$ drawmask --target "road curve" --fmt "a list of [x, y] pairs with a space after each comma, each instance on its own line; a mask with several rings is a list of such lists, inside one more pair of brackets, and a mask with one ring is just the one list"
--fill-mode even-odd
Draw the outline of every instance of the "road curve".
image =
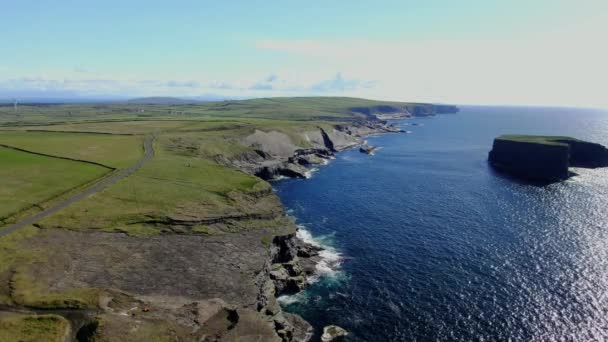
[[0, 227], [0, 237], [8, 234], [23, 227], [30, 225], [69, 206], [74, 203], [84, 199], [91, 195], [100, 191], [115, 183], [131, 174], [140, 168], [141, 166], [152, 158], [154, 154], [154, 150], [153, 146], [154, 136], [149, 136], [144, 142], [144, 155], [136, 163], [125, 169], [121, 170], [97, 183], [89, 187], [65, 200], [42, 211], [37, 214], [10, 225], [3, 227], [5, 228]]

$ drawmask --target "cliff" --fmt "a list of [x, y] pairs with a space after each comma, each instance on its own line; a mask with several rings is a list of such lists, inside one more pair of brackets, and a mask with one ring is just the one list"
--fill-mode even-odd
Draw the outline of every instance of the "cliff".
[[552, 136], [508, 135], [504, 135], [494, 139], [493, 148], [489, 154], [489, 161], [494, 168], [520, 178], [539, 181], [554, 182], [564, 180], [570, 176], [569, 167], [595, 168], [608, 166], [608, 150], [601, 145], [568, 137]]
[[401, 130], [382, 121], [381, 120], [353, 122], [349, 124], [338, 124], [330, 126], [308, 128], [299, 132], [288, 134], [275, 130], [264, 131], [258, 130], [242, 139], [240, 143], [251, 150], [229, 158], [219, 155], [214, 158], [218, 163], [239, 169], [249, 174], [268, 180], [283, 176], [293, 178], [306, 178], [311, 170], [307, 166], [318, 164], [324, 164], [333, 157], [336, 152], [363, 144], [363, 138], [371, 134], [403, 132]]
[[406, 105], [381, 105], [361, 107], [354, 107], [349, 110], [354, 114], [358, 114], [364, 117], [368, 120], [382, 120], [406, 118], [433, 116], [439, 114], [449, 114], [456, 113], [460, 110], [457, 106], [451, 105], [425, 104], [410, 104]]

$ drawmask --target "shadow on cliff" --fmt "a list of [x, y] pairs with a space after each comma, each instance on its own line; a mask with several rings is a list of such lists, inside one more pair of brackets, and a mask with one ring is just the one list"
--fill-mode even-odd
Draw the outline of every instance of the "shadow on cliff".
[[[545, 187], [554, 184], [559, 183], [564, 181], [562, 180], [546, 181], [522, 178], [511, 174], [507, 172], [493, 166], [488, 161], [488, 168], [490, 173], [496, 177], [504, 179], [510, 182], [515, 183], [519, 185], [529, 185], [539, 187]], [[570, 178], [579, 175], [576, 173], [568, 170], [568, 178]]]

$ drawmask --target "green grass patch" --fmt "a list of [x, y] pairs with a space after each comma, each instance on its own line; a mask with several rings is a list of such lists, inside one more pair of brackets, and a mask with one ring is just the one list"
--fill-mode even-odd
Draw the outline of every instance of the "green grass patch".
[[57, 196], [71, 189], [82, 185], [105, 175], [109, 170], [101, 166], [33, 154], [0, 147], [0, 162], [2, 166], [0, 170], [0, 220], [5, 219], [11, 215]]
[[26, 265], [38, 261], [44, 260], [44, 251], [34, 249], [26, 243], [27, 239], [36, 236], [40, 230], [32, 226], [28, 226], [1, 237], [0, 238], [0, 304], [7, 305], [12, 304], [10, 289], [8, 285], [12, 277], [12, 271], [18, 265]]
[[506, 135], [502, 135], [496, 138], [498, 140], [510, 141], [531, 143], [551, 145], [557, 145], [568, 146], [564, 141], [581, 141], [574, 138], [563, 136], [553, 136], [531, 135], [512, 135], [508, 134]]
[[100, 134], [94, 134], [42, 132], [0, 131], [0, 143], [30, 151], [51, 155], [94, 162], [116, 168], [122, 168], [127, 167], [136, 162], [142, 155], [142, 148], [143, 138], [139, 136], [127, 136]]
[[0, 126], [8, 127], [53, 124], [85, 123], [95, 121], [148, 120], [201, 120], [223, 118], [251, 118], [306, 121], [321, 119], [343, 119], [348, 120], [362, 116], [351, 110], [355, 108], [369, 108], [372, 112], [379, 106], [392, 106], [399, 107], [423, 105], [403, 102], [381, 101], [344, 97], [284, 97], [280, 98], [265, 98], [235, 101], [208, 102], [192, 104], [137, 104], [131, 103], [94, 105], [90, 104], [52, 105], [21, 105], [16, 113], [10, 106], [0, 107]]
[[30, 315], [10, 314], [4, 317], [0, 317], [0, 341], [38, 342], [40, 341], [57, 342], [61, 342], [65, 341], [69, 327], [68, 321], [62, 317], [57, 315]]
[[42, 286], [33, 278], [27, 275], [27, 271], [17, 268], [11, 280], [11, 286], [13, 289], [11, 298], [13, 302], [19, 305], [40, 309], [92, 309], [98, 307], [100, 290], [89, 288], [77, 288], [59, 292], [52, 291], [47, 288]]
[[83, 201], [79, 202], [40, 222], [41, 226], [60, 227], [76, 230], [89, 229], [100, 229], [106, 231], [120, 231], [135, 235], [152, 235], [150, 228], [141, 224], [157, 221], [164, 223], [168, 217], [187, 220], [191, 219], [220, 217], [234, 214], [237, 205], [228, 195], [234, 191], [246, 194], [253, 194], [269, 190], [270, 184], [239, 171], [227, 168], [205, 159], [177, 155], [166, 150], [161, 142], [156, 143], [156, 156], [134, 174]]

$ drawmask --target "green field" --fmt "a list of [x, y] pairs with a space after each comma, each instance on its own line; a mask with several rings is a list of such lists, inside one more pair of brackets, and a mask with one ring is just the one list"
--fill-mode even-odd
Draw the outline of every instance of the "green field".
[[372, 113], [377, 106], [393, 106], [402, 108], [408, 106], [425, 106], [427, 105], [402, 102], [379, 101], [355, 98], [339, 97], [295, 97], [291, 98], [266, 98], [236, 101], [206, 102], [195, 104], [156, 105], [123, 103], [88, 105], [21, 105], [18, 111], [14, 112], [13, 108], [8, 106], [0, 107], [0, 126], [8, 127], [51, 124], [62, 124], [75, 122], [141, 120], [165, 120], [169, 119], [190, 120], [215, 120], [223, 118], [253, 118], [291, 120], [348, 120], [362, 116], [353, 108], [370, 108]]
[[62, 342], [66, 340], [69, 325], [68, 321], [60, 316], [54, 315], [34, 315], [8, 314], [5, 316], [0, 316], [0, 341], [5, 341], [36, 342], [40, 341], [57, 342]]
[[124, 168], [136, 162], [142, 156], [142, 137], [138, 136], [112, 135], [71, 133], [37, 132], [5, 131], [0, 131], [0, 144], [6, 145], [34, 152], [63, 157], [94, 162], [115, 168]]
[[[138, 172], [88, 199], [45, 219], [42, 225], [74, 229], [137, 230], [137, 222], [150, 221], [151, 217], [161, 220], [180, 215], [202, 217], [247, 211], [229, 193], [246, 193], [257, 187], [267, 188], [267, 184], [242, 172], [217, 164], [217, 158], [235, 158], [256, 152], [243, 143], [243, 139], [256, 131], [277, 132], [286, 135], [294, 146], [301, 148], [310, 147], [303, 133], [365, 117], [365, 113], [370, 113], [387, 108], [400, 111], [413, 104], [335, 97], [320, 98], [300, 97], [296, 98], [270, 98], [188, 104], [141, 104], [127, 103], [79, 105], [21, 105], [16, 113], [11, 107], [0, 107], [0, 144], [47, 155], [93, 162], [119, 169], [133, 165], [142, 155], [142, 140], [153, 133], [156, 137], [156, 156]], [[0, 155], [2, 161], [0, 197], [0, 217], [6, 217], [22, 210], [35, 207], [59, 195], [104, 175], [108, 170], [98, 166], [10, 150], [2, 148]]]
[[156, 156], [134, 175], [123, 180], [101, 192], [62, 211], [40, 222], [42, 227], [60, 227], [74, 230], [91, 229], [101, 229], [107, 231], [124, 231], [134, 234], [146, 234], [159, 232], [143, 228], [140, 223], [154, 221], [164, 221], [168, 217], [181, 218], [207, 218], [233, 214], [239, 211], [239, 204], [229, 196], [231, 192], [253, 193], [268, 190], [270, 185], [263, 181], [236, 170], [229, 169], [204, 159], [176, 155], [165, 150], [162, 141], [156, 144]]
[[524, 142], [540, 144], [555, 145], [561, 145], [568, 146], [563, 141], [581, 141], [570, 137], [562, 136], [552, 136], [530, 135], [512, 135], [506, 134], [508, 135], [501, 135], [495, 139], [502, 140], [507, 140], [519, 142]]
[[44, 202], [69, 190], [87, 183], [108, 173], [109, 169], [95, 165], [33, 154], [0, 147], [0, 160], [2, 164], [0, 171], [0, 219], [4, 219], [13, 214]]

